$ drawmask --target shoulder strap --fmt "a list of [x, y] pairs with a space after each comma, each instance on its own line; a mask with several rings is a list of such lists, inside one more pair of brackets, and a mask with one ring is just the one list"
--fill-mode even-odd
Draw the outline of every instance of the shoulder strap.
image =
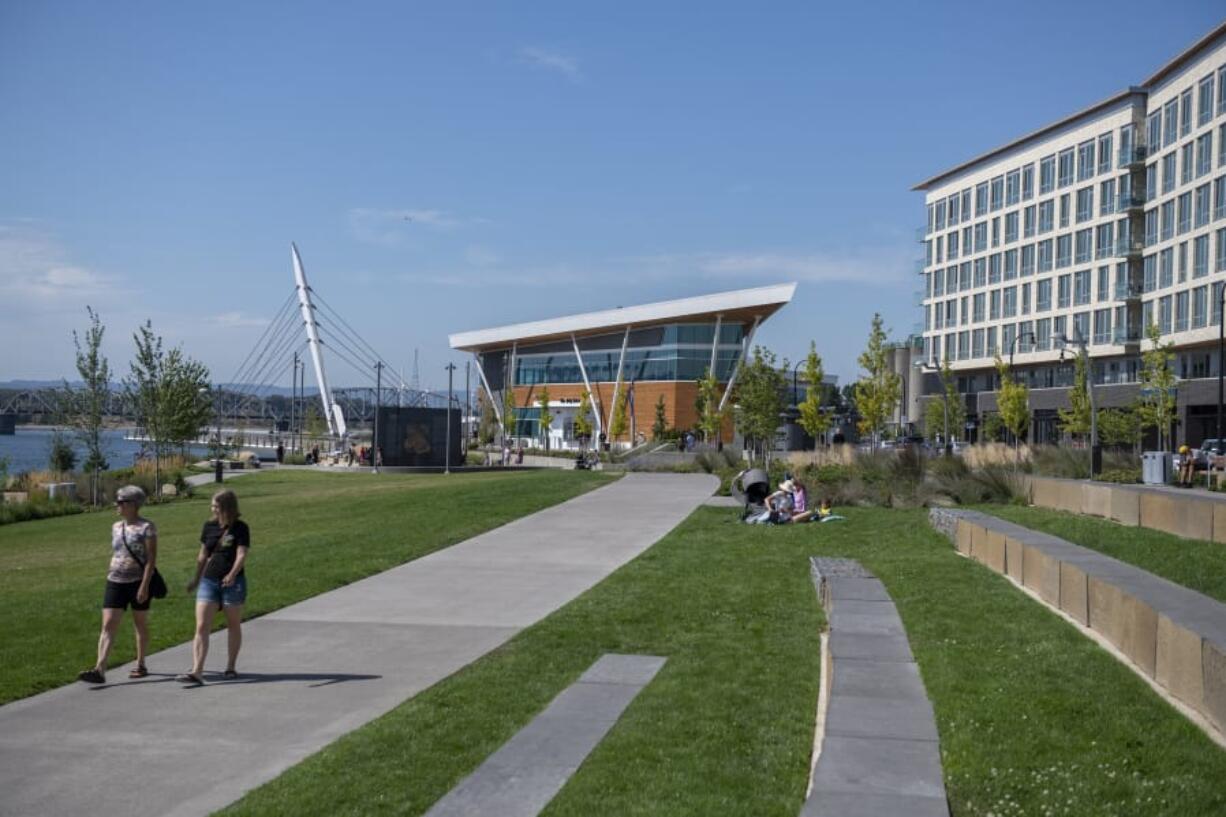
[[145, 562], [140, 559], [131, 548], [128, 543], [126, 536], [126, 522], [121, 522], [121, 532], [123, 543], [128, 552], [141, 568], [143, 571], [145, 567]]

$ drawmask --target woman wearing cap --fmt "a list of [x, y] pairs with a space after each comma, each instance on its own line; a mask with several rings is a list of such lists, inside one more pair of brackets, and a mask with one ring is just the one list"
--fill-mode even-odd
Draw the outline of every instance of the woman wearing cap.
[[250, 545], [250, 530], [240, 518], [237, 496], [230, 490], [222, 490], [214, 495], [211, 506], [212, 518], [204, 524], [201, 534], [201, 549], [198, 555], [196, 575], [187, 585], [188, 592], [196, 590], [196, 630], [193, 645], [193, 666], [190, 672], [177, 676], [176, 681], [196, 686], [203, 683], [203, 672], [213, 620], [219, 609], [225, 613], [227, 627], [228, 659], [224, 675], [226, 679], [237, 679], [236, 662], [242, 641], [241, 624], [247, 589], [244, 567]]
[[81, 681], [98, 684], [104, 683], [108, 656], [125, 610], [131, 605], [136, 636], [137, 665], [129, 674], [129, 678], [143, 678], [148, 674], [145, 658], [149, 640], [147, 620], [150, 603], [150, 583], [156, 565], [157, 551], [157, 528], [152, 522], [139, 516], [146, 497], [144, 490], [129, 484], [116, 492], [116, 509], [121, 518], [112, 527], [112, 555], [106, 581], [103, 605], [102, 625], [95, 666], [78, 675]]
[[1184, 487], [1191, 487], [1193, 483], [1195, 462], [1190, 449], [1186, 444], [1179, 446], [1178, 452], [1180, 456], [1180, 462], [1178, 478], [1179, 484]]

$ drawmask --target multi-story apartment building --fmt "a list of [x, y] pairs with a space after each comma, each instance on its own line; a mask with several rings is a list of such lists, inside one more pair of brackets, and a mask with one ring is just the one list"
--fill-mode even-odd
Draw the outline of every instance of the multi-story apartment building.
[[933, 366], [947, 358], [967, 399], [972, 429], [977, 418], [995, 409], [995, 356], [1011, 360], [1031, 388], [1032, 439], [1050, 442], [1056, 435], [1056, 410], [1066, 406], [1075, 346], [1063, 342], [1083, 340], [1088, 346], [1099, 405], [1125, 405], [1135, 399], [1146, 327], [1156, 323], [1164, 341], [1174, 342], [1179, 376], [1177, 438], [1195, 443], [1214, 434], [1219, 306], [1226, 275], [1226, 22], [1142, 82], [1074, 114], [921, 182], [914, 189], [925, 192], [927, 220], [923, 233], [923, 359]]

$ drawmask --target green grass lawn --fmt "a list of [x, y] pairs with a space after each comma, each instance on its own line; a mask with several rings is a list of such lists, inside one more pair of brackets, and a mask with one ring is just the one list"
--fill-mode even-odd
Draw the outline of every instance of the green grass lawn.
[[936, 711], [949, 793], [954, 815], [1220, 815], [1226, 812], [1226, 755], [1111, 656], [989, 569], [956, 555], [950, 543], [929, 529], [923, 512], [850, 508], [847, 522], [780, 528], [739, 526], [730, 510], [703, 508], [643, 555], [576, 600], [473, 664], [328, 747], [227, 809], [225, 814], [420, 814], [510, 737], [605, 651], [665, 655], [670, 660], [544, 812], [551, 817], [600, 815], [740, 815], [796, 817], [806, 785], [818, 683], [818, 631], [823, 619], [808, 574], [809, 554], [857, 557], [884, 580], [899, 608]]
[[[609, 482], [609, 477], [600, 473], [560, 471], [426, 475], [327, 474], [293, 471], [264, 473], [227, 483], [239, 496], [242, 513], [252, 530], [252, 547], [248, 563], [249, 599], [244, 616], [257, 616], [402, 563]], [[66, 683], [95, 661], [113, 511], [0, 526], [0, 620], [6, 622], [0, 641], [0, 704]], [[183, 586], [193, 574], [201, 526], [208, 516], [211, 484], [191, 499], [146, 507], [145, 514], [160, 528], [159, 567], [172, 591], [166, 599], [155, 601], [150, 617], [151, 652], [188, 640], [194, 629], [194, 599], [184, 592]], [[131, 660], [135, 653], [132, 626], [124, 620], [111, 665]]]
[[992, 505], [978, 509], [1024, 526], [1048, 533], [1136, 566], [1226, 603], [1226, 544], [1189, 539], [1146, 528], [1127, 526], [1101, 518], [1032, 507]]

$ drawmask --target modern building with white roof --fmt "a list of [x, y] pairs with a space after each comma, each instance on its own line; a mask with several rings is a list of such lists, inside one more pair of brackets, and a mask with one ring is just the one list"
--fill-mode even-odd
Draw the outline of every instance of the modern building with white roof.
[[1145, 80], [1085, 109], [920, 182], [914, 189], [925, 192], [927, 219], [923, 237], [923, 358], [933, 365], [948, 359], [967, 398], [972, 425], [995, 407], [994, 357], [1012, 358], [1030, 386], [1035, 417], [1031, 438], [1041, 442], [1057, 438], [1056, 411], [1065, 406], [1078, 341], [1087, 344], [1101, 405], [1125, 405], [1135, 398], [1146, 329], [1153, 323], [1178, 352], [1180, 439], [1196, 443], [1213, 433], [1211, 421], [1216, 409], [1216, 381], [1194, 382], [1217, 376], [1218, 303], [1226, 273], [1226, 26], [1224, 22]]
[[[795, 282], [653, 303], [452, 334], [450, 347], [474, 354], [483, 390], [501, 423], [507, 389], [512, 393], [517, 437], [540, 438], [538, 398], [540, 389], [547, 386], [553, 418], [549, 432], [552, 448], [575, 446], [574, 418], [584, 391], [591, 393], [596, 436], [624, 442], [650, 434], [659, 400], [663, 398], [667, 423], [671, 428], [690, 429], [696, 424], [697, 382], [710, 368], [720, 383], [721, 399], [725, 401], [760, 325], [794, 297]], [[614, 407], [625, 390], [629, 428], [617, 440], [608, 433]]]

